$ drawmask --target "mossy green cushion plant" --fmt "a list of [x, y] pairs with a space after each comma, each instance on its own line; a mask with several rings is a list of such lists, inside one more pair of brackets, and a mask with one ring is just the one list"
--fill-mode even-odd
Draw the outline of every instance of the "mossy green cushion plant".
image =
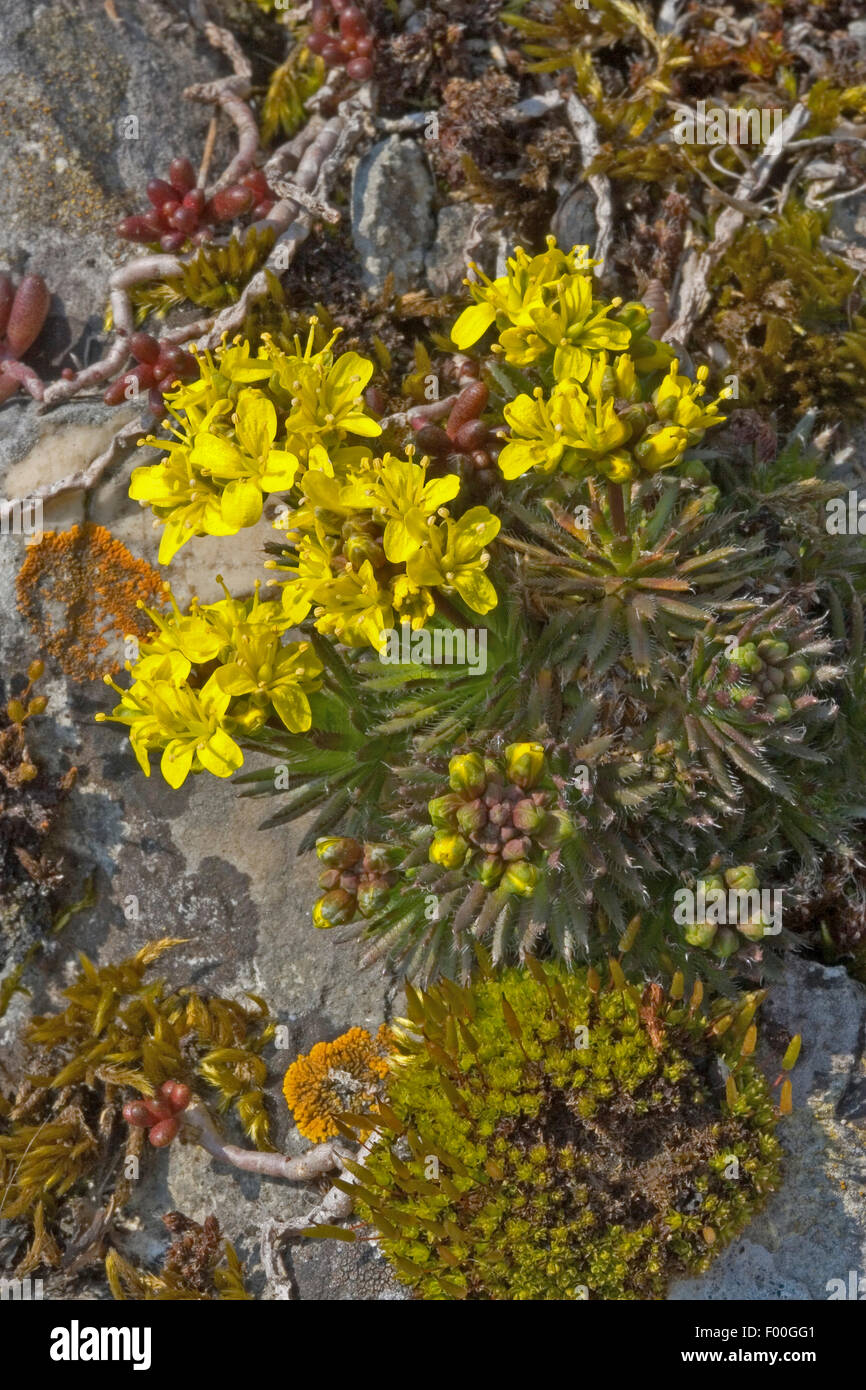
[[[667, 996], [656, 983], [641, 992], [626, 982], [615, 961], [605, 988], [594, 970], [572, 973], [528, 959], [528, 969], [485, 974], [465, 990], [445, 979], [424, 995], [407, 988], [409, 1020], [403, 1021], [380, 1121], [380, 1140], [352, 1170], [358, 1210], [378, 1231], [382, 1250], [401, 1278], [425, 1299], [521, 1300], [662, 1298], [670, 1278], [700, 1271], [745, 1225], [779, 1180], [780, 1148], [774, 1134], [776, 1115], [769, 1084], [752, 1059], [758, 994], [702, 1012], [700, 985], [686, 1002], [680, 975]], [[791, 1104], [789, 1082], [782, 1096], [783, 1111]]]

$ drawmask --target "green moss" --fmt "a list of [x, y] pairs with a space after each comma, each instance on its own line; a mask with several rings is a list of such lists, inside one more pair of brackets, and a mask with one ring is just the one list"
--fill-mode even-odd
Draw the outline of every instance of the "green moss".
[[360, 1213], [379, 1231], [381, 1248], [398, 1273], [424, 1299], [520, 1300], [660, 1298], [671, 1278], [703, 1270], [716, 1252], [741, 1231], [779, 1179], [779, 1152], [770, 1087], [750, 1057], [755, 1045], [754, 1015], [760, 995], [701, 1014], [699, 988], [687, 1005], [678, 976], [668, 997], [653, 983], [640, 994], [611, 963], [612, 983], [602, 991], [595, 971], [569, 972], [528, 960], [528, 969], [482, 978], [466, 990], [446, 981], [422, 996], [407, 988], [409, 1014], [390, 1076], [380, 1130], [383, 1136], [361, 1166], [352, 1165]]

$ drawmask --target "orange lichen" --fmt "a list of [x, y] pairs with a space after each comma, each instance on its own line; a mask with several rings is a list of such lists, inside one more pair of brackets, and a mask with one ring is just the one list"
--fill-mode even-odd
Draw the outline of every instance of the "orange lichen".
[[283, 1091], [300, 1133], [313, 1142], [321, 1142], [339, 1133], [333, 1117], [348, 1112], [355, 1114], [366, 1112], [379, 1095], [381, 1082], [388, 1072], [389, 1030], [383, 1024], [374, 1039], [366, 1029], [355, 1027], [331, 1042], [318, 1042], [308, 1054], [299, 1056], [285, 1074]]
[[107, 669], [115, 673], [123, 667], [122, 641], [128, 637], [139, 639], [146, 636], [152, 624], [137, 605], [139, 601], [152, 604], [162, 595], [163, 580], [146, 561], [137, 558], [104, 527], [88, 523], [62, 532], [45, 532], [28, 550], [17, 580], [18, 605], [45, 653], [55, 659], [65, 674], [80, 680], [99, 679]]

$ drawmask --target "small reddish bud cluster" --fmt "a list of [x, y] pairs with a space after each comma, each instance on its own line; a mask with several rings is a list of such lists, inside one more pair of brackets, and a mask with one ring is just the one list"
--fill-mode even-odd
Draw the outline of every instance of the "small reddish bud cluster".
[[151, 1145], [158, 1148], [167, 1146], [176, 1136], [180, 1127], [177, 1115], [188, 1107], [191, 1097], [190, 1087], [180, 1082], [169, 1079], [161, 1085], [154, 1099], [130, 1101], [123, 1106], [123, 1118], [132, 1126], [147, 1129]]
[[188, 242], [198, 245], [209, 239], [215, 224], [231, 222], [251, 212], [255, 221], [267, 216], [272, 208], [275, 196], [261, 170], [250, 170], [237, 182], [219, 190], [209, 200], [201, 188], [196, 187], [195, 173], [188, 159], [175, 157], [170, 163], [168, 181], [152, 178], [145, 189], [152, 208], [146, 214], [124, 218], [117, 226], [118, 235], [127, 240], [148, 245], [157, 243], [165, 253], [175, 253]]
[[309, 50], [320, 55], [328, 68], [344, 67], [348, 76], [357, 81], [366, 81], [374, 74], [373, 56], [375, 48], [375, 39], [366, 16], [351, 0], [313, 0], [312, 19], [312, 32], [307, 41]]
[[[26, 275], [16, 289], [10, 276], [4, 273], [0, 277], [0, 363], [18, 361], [35, 342], [45, 322], [50, 302], [50, 294], [43, 278], [38, 275]], [[19, 389], [20, 382], [18, 378], [0, 371], [0, 402], [5, 401]]]
[[148, 391], [148, 403], [152, 412], [158, 415], [164, 408], [163, 396], [178, 380], [185, 381], [193, 380], [198, 375], [198, 364], [192, 354], [177, 346], [159, 341], [148, 333], [138, 332], [130, 336], [129, 347], [137, 365], [123, 374], [110, 384], [103, 397], [106, 404], [115, 405], [134, 398], [144, 391]]
[[451, 454], [461, 454], [470, 459], [484, 482], [493, 479], [492, 469], [501, 447], [488, 425], [480, 418], [487, 405], [489, 394], [488, 388], [483, 382], [476, 380], [465, 384], [453, 404], [444, 427], [429, 423], [421, 413], [409, 419], [415, 433], [417, 446], [426, 454], [441, 460]]

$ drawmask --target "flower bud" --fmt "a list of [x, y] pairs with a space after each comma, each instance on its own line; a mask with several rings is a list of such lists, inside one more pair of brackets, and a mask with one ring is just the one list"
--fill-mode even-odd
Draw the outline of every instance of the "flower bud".
[[517, 829], [531, 834], [542, 827], [546, 819], [546, 813], [543, 808], [537, 806], [531, 799], [525, 798], [515, 804], [512, 811], [512, 822]]
[[682, 427], [666, 425], [658, 428], [652, 427], [640, 442], [634, 446], [634, 453], [644, 470], [651, 472], [673, 465], [683, 453], [688, 443], [687, 433]]
[[317, 839], [316, 846], [316, 852], [318, 857], [328, 868], [347, 869], [351, 867], [361, 859], [363, 854], [363, 848], [356, 839], [348, 837], [326, 837]]
[[502, 827], [511, 824], [512, 807], [510, 803], [501, 801], [490, 806], [488, 814], [489, 823], [497, 827]]
[[386, 559], [383, 547], [374, 539], [366, 535], [357, 533], [350, 536], [343, 545], [343, 554], [356, 570], [368, 559], [375, 570], [382, 567]]
[[40, 659], [36, 659], [27, 667], [27, 674], [29, 681], [33, 682], [41, 678], [44, 673], [44, 662]]
[[766, 920], [762, 912], [757, 913], [746, 921], [738, 923], [738, 929], [741, 935], [751, 941], [758, 941], [762, 940], [767, 926], [770, 925]]
[[449, 763], [449, 784], [454, 792], [463, 792], [474, 798], [480, 796], [485, 790], [487, 783], [487, 776], [483, 760], [479, 754], [473, 752], [453, 757]]
[[738, 934], [732, 927], [724, 926], [718, 929], [712, 945], [712, 951], [718, 958], [725, 959], [731, 956], [740, 948], [741, 944]]
[[523, 859], [508, 865], [502, 879], [501, 886], [507, 892], [522, 897], [531, 897], [537, 887], [540, 875], [536, 866]]
[[724, 880], [728, 887], [740, 891], [750, 891], [759, 887], [759, 881], [754, 866], [748, 864], [733, 867], [724, 871]]
[[461, 835], [438, 830], [429, 849], [429, 860], [447, 869], [453, 869], [461, 867], [465, 861], [469, 848], [469, 844]]
[[782, 693], [778, 693], [771, 696], [767, 701], [767, 706], [776, 722], [782, 722], [790, 718], [793, 714], [793, 708], [787, 695]]
[[504, 861], [510, 863], [526, 857], [531, 848], [531, 841], [526, 837], [519, 837], [515, 838], [510, 838], [502, 847], [501, 854]]
[[356, 899], [340, 887], [327, 893], [315, 903], [312, 914], [313, 926], [323, 929], [344, 925], [352, 921], [356, 914]]
[[384, 873], [399, 864], [405, 856], [405, 850], [402, 846], [376, 842], [368, 842], [363, 845], [364, 851], [362, 869], [367, 874]]
[[457, 813], [457, 823], [460, 830], [464, 835], [468, 836], [479, 830], [483, 829], [487, 822], [487, 811], [481, 798], [476, 798], [472, 801], [463, 803]]
[[479, 878], [483, 885], [488, 888], [496, 887], [502, 876], [504, 869], [504, 864], [499, 856], [493, 854], [484, 856], [478, 867]]
[[464, 803], [461, 797], [456, 793], [452, 792], [430, 800], [428, 804], [428, 812], [431, 822], [435, 828], [453, 830], [457, 829], [457, 812]]
[[748, 673], [757, 673], [763, 669], [763, 663], [758, 654], [756, 645], [750, 641], [741, 646], [735, 648], [730, 659], [735, 664], [742, 670]]
[[810, 667], [801, 661], [797, 661], [787, 667], [785, 673], [785, 683], [789, 690], [800, 690], [811, 678], [812, 673]]
[[336, 869], [326, 869], [318, 876], [318, 885], [325, 893], [332, 890], [340, 885], [341, 871]]
[[505, 759], [506, 771], [510, 781], [523, 790], [530, 790], [535, 786], [544, 771], [545, 757], [543, 745], [535, 742], [509, 744], [505, 751]]
[[540, 832], [536, 837], [546, 850], [556, 849], [575, 836], [575, 828], [570, 816], [562, 810], [555, 809], [545, 815], [545, 820]]
[[769, 639], [764, 639], [758, 643], [757, 650], [762, 659], [772, 665], [777, 665], [790, 655], [790, 647], [786, 642]]
[[359, 885], [357, 895], [357, 907], [362, 917], [367, 918], [371, 917], [383, 907], [389, 895], [390, 889], [386, 879], [371, 876], [362, 879]]
[[8, 701], [6, 708], [6, 714], [10, 721], [16, 724], [20, 724], [26, 719], [26, 711], [24, 705], [20, 700], [13, 698]]
[[718, 929], [715, 924], [703, 922], [687, 924], [684, 928], [684, 936], [687, 943], [692, 946], [706, 949], [712, 945]]

